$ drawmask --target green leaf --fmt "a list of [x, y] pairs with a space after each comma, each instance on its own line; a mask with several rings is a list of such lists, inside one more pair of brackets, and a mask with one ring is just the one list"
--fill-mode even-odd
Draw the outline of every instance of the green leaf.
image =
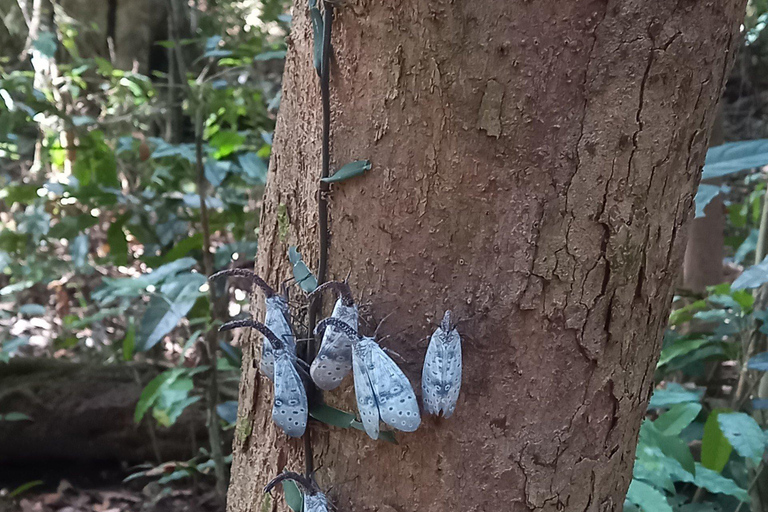
[[303, 495], [296, 485], [296, 483], [291, 480], [283, 480], [283, 490], [286, 503], [294, 512], [302, 512], [303, 508]]
[[687, 390], [677, 383], [668, 383], [665, 389], [656, 389], [652, 395], [648, 408], [665, 408], [678, 403], [695, 402], [699, 402], [703, 394], [703, 391], [691, 391]]
[[732, 445], [724, 435], [719, 425], [718, 416], [722, 413], [730, 412], [726, 409], [715, 409], [710, 414], [704, 426], [704, 432], [702, 440], [701, 461], [703, 466], [718, 473], [722, 471], [726, 464], [733, 449]]
[[48, 58], [53, 58], [56, 52], [58, 45], [58, 40], [55, 33], [48, 31], [41, 31], [38, 36], [33, 42], [33, 48]]
[[710, 179], [719, 177], [744, 170], [751, 169], [768, 165], [768, 139], [753, 140], [727, 143], [708, 149], [703, 170], [702, 179]]
[[328, 183], [334, 183], [344, 181], [363, 174], [367, 171], [371, 169], [372, 165], [369, 160], [363, 160], [357, 161], [345, 165], [330, 177], [322, 178], [321, 181]]
[[245, 175], [248, 179], [246, 181], [252, 184], [265, 184], [268, 172], [268, 168], [263, 159], [253, 152], [249, 152], [241, 155], [238, 158], [239, 165]]
[[329, 406], [326, 404], [321, 404], [310, 409], [309, 414], [317, 420], [328, 425], [343, 428], [350, 428], [355, 420], [355, 416], [354, 415]]
[[699, 338], [697, 339], [688, 339], [674, 342], [669, 346], [662, 350], [657, 366], [658, 368], [678, 357], [685, 355], [712, 341], [708, 338]]
[[128, 361], [132, 360], [135, 348], [135, 344], [136, 330], [134, 321], [131, 318], [126, 334], [125, 338], [123, 340], [122, 347], [123, 357], [124, 361]]
[[124, 231], [124, 225], [128, 218], [128, 216], [124, 215], [113, 221], [107, 231], [107, 240], [110, 250], [111, 255], [115, 264], [125, 266], [128, 262], [128, 244], [125, 232]]
[[286, 50], [272, 50], [274, 51], [269, 51], [258, 54], [254, 58], [255, 61], [264, 61], [276, 59], [285, 59], [286, 55]]
[[738, 486], [734, 481], [722, 476], [721, 474], [706, 467], [701, 464], [697, 463], [695, 476], [685, 474], [681, 475], [680, 481], [692, 483], [698, 487], [704, 488], [711, 492], [715, 493], [728, 495], [747, 502], [750, 500], [749, 493], [744, 489]]
[[763, 371], [768, 371], [768, 352], [763, 352], [749, 359], [747, 363], [747, 368], [749, 369]]
[[88, 234], [82, 233], [73, 240], [70, 246], [70, 251], [75, 268], [82, 269], [86, 267], [88, 262], [88, 257], [90, 250], [90, 240]]
[[183, 239], [178, 242], [167, 252], [163, 258], [163, 261], [168, 262], [172, 262], [186, 256], [190, 251], [203, 248], [203, 233], [197, 233], [193, 235]]
[[312, 24], [313, 36], [313, 64], [319, 77], [322, 75], [322, 54], [324, 35], [324, 20], [318, 8], [313, 6], [309, 10], [309, 12]]
[[766, 439], [765, 435], [756, 421], [748, 414], [741, 412], [735, 412], [731, 413], [722, 413], [717, 416], [717, 420], [722, 433], [739, 455], [751, 460], [755, 465], [759, 464], [765, 451], [766, 443]]
[[672, 508], [669, 504], [665, 496], [662, 492], [647, 484], [641, 481], [636, 480], [632, 480], [627, 493], [627, 500], [636, 505], [644, 512], [673, 512]]
[[735, 263], [740, 264], [745, 261], [748, 256], [755, 251], [757, 245], [759, 233], [759, 229], [752, 229], [749, 234], [737, 249], [733, 259]]
[[721, 188], [720, 186], [705, 184], [701, 184], [698, 189], [695, 198], [695, 218], [705, 217], [704, 211], [706, 206], [716, 197], [720, 194]]
[[197, 261], [193, 258], [181, 258], [163, 265], [159, 267], [152, 272], [141, 277], [149, 284], [157, 284], [161, 281], [167, 278], [174, 276], [180, 272], [190, 269], [196, 265]]
[[18, 313], [22, 315], [34, 317], [44, 316], [46, 309], [44, 305], [38, 304], [24, 304], [18, 308]]
[[678, 462], [685, 471], [692, 473], [695, 471], [695, 462], [689, 448], [685, 442], [677, 436], [665, 436], [658, 430], [652, 422], [645, 419], [641, 425], [640, 436], [641, 440], [648, 446], [658, 447], [665, 456], [672, 458]]
[[306, 293], [310, 293], [316, 289], [318, 285], [318, 281], [303, 261], [301, 255], [297, 252], [295, 247], [291, 246], [288, 252], [289, 259], [293, 265], [293, 271], [294, 277], [297, 283]]
[[171, 370], [162, 373], [157, 376], [151, 381], [143, 389], [135, 410], [134, 417], [135, 423], [139, 423], [149, 409], [154, 403], [159, 395], [160, 387], [167, 381], [177, 378], [181, 374], [181, 369], [177, 369], [176, 371]]
[[4, 414], [0, 415], [0, 421], [14, 422], [21, 421], [34, 421], [31, 417], [23, 413], [17, 412], [11, 412]]
[[213, 187], [219, 187], [233, 167], [231, 162], [224, 162], [210, 159], [204, 163], [204, 174], [206, 178]]
[[694, 302], [679, 309], [672, 311], [669, 318], [668, 323], [670, 327], [678, 325], [691, 320], [695, 312], [707, 308], [707, 302], [703, 299]]
[[216, 149], [213, 157], [219, 160], [228, 156], [241, 148], [245, 140], [244, 136], [240, 135], [238, 132], [230, 130], [223, 130], [216, 133], [209, 141], [210, 146]]
[[732, 283], [731, 287], [733, 290], [748, 289], [754, 289], [768, 282], [768, 256], [760, 263], [749, 267]]
[[217, 405], [216, 407], [217, 415], [228, 424], [235, 424], [237, 420], [237, 415], [238, 403], [235, 399], [231, 401], [226, 401]]
[[158, 343], [165, 335], [169, 333], [190, 310], [201, 294], [199, 289], [207, 281], [205, 277], [198, 273], [189, 273], [178, 276], [173, 280], [164, 284], [160, 290], [160, 294], [153, 296], [141, 320], [135, 350], [141, 352], [148, 350]]
[[14, 498], [31, 489], [39, 486], [45, 483], [41, 480], [27, 482], [17, 487], [8, 494], [8, 498]]
[[686, 427], [697, 417], [702, 408], [701, 404], [692, 402], [673, 405], [668, 411], [657, 418], [653, 423], [662, 435], [669, 436], [678, 436], [682, 431]]

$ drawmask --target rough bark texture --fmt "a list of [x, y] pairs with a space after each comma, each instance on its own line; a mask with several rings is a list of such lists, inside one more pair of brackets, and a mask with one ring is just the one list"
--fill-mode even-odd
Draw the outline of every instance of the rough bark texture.
[[[375, 320], [396, 309], [384, 333], [398, 333], [385, 343], [405, 358], [404, 369], [417, 387], [427, 338], [446, 307], [464, 317], [464, 380], [456, 415], [449, 420], [426, 418], [417, 433], [399, 435], [400, 445], [371, 441], [363, 433], [312, 425], [312, 440], [319, 479], [341, 511], [361, 511], [620, 510], [631, 475], [637, 433], [652, 386], [652, 375], [668, 310], [674, 273], [680, 268], [686, 230], [716, 105], [730, 62], [733, 37], [744, 12], [744, 0], [647, 2], [642, 1], [409, 0], [379, 2], [356, 0], [338, 9], [334, 27], [332, 167], [368, 157], [374, 166], [365, 176], [334, 187], [330, 195], [330, 275], [343, 279], [351, 269], [351, 284], [372, 302]], [[310, 264], [317, 261], [316, 197], [320, 152], [319, 84], [312, 66], [310, 29], [304, 0], [297, 0], [272, 164], [265, 200], [257, 270], [274, 284], [290, 275], [286, 247], [296, 244]], [[302, 441], [289, 440], [271, 424], [271, 384], [252, 367], [251, 358], [259, 354], [254, 336], [246, 352], [229, 510], [241, 512], [264, 510], [263, 485], [285, 467], [301, 471]], [[354, 394], [350, 379], [327, 399], [354, 411]]]

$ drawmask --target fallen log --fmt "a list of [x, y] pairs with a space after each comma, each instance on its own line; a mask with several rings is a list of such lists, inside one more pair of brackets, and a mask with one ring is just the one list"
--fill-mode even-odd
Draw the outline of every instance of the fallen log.
[[172, 427], [165, 428], [150, 424], [151, 414], [138, 425], [133, 420], [135, 408], [144, 386], [162, 370], [147, 364], [95, 365], [81, 364], [49, 359], [13, 359], [7, 364], [0, 363], [0, 415], [12, 412], [21, 413], [32, 419], [21, 421], [0, 421], [0, 465], [55, 460], [88, 461], [119, 461], [131, 464], [162, 460], [185, 460], [191, 458], [200, 446], [207, 445], [204, 411], [200, 403], [189, 406]]

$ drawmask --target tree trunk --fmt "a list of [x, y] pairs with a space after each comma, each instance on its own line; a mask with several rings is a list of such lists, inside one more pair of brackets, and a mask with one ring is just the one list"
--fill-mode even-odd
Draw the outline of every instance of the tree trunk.
[[[357, 0], [339, 8], [333, 25], [332, 110], [332, 168], [366, 157], [374, 167], [362, 177], [334, 186], [330, 194], [329, 277], [345, 278], [371, 302], [374, 319], [397, 312], [385, 325], [386, 344], [404, 358], [403, 368], [417, 388], [428, 336], [447, 307], [463, 318], [464, 372], [462, 392], [455, 415], [446, 421], [426, 416], [417, 433], [398, 435], [399, 445], [371, 441], [364, 433], [311, 424], [317, 478], [341, 511], [621, 510], [630, 479], [638, 430], [653, 384], [653, 373], [668, 312], [674, 273], [680, 268], [688, 220], [716, 106], [732, 58], [733, 36], [744, 14], [744, 0], [699, 2], [593, 1], [535, 2], [512, 0], [373, 2]], [[314, 268], [318, 259], [317, 196], [320, 161], [320, 88], [312, 62], [311, 32], [305, 0], [297, 0], [274, 150], [261, 227], [258, 272], [274, 284], [291, 275], [286, 250], [295, 244]], [[253, 336], [245, 356], [230, 498], [231, 511], [262, 511], [264, 484], [284, 468], [302, 470], [303, 442], [288, 439], [270, 422], [272, 385], [251, 366], [259, 347]], [[355, 411], [351, 379], [325, 399]]]

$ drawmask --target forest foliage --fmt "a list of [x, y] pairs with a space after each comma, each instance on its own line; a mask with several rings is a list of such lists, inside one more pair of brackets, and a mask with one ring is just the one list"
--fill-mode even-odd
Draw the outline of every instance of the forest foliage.
[[[30, 49], [56, 62], [57, 75], [42, 85], [30, 63], [15, 51], [4, 54], [0, 67], [0, 366], [16, 358], [57, 358], [112, 366], [147, 360], [163, 370], [145, 386], [135, 410], [135, 420], [163, 428], [173, 424], [190, 405], [203, 401], [217, 416], [209, 428], [235, 430], [241, 350], [221, 335], [208, 344], [207, 336], [226, 318], [246, 318], [248, 298], [244, 291], [229, 292], [223, 283], [208, 283], [206, 274], [230, 266], [251, 267], [258, 247], [260, 196], [266, 181], [290, 20], [284, 0], [259, 2], [210, 2], [195, 13], [199, 22], [191, 36], [159, 42], [180, 68], [153, 71], [149, 76], [116, 68], [107, 57], [86, 57], [77, 33], [87, 28], [70, 20], [38, 35]], [[703, 512], [752, 510], [768, 477], [766, 452], [768, 417], [768, 204], [764, 167], [768, 162], [768, 131], [753, 109], [746, 113], [739, 109], [748, 96], [750, 109], [768, 85], [754, 78], [766, 65], [768, 3], [752, 2], [744, 25], [739, 94], [725, 115], [734, 139], [759, 139], [712, 148], [708, 156], [696, 205], [697, 217], [716, 195], [725, 199], [727, 264], [740, 270], [736, 281], [712, 286], [703, 295], [680, 289], [675, 297], [656, 371], [657, 386], [641, 428], [626, 510]], [[155, 480], [168, 487], [196, 477], [211, 478], [230, 460], [228, 445], [218, 459], [209, 445], [192, 460], [158, 473], [152, 465], [127, 475], [127, 480]], [[354, 415], [326, 408], [312, 412], [315, 418], [338, 427], [361, 428]], [[311, 291], [311, 273], [295, 249], [289, 254], [305, 291]], [[370, 161], [349, 163], [328, 180], [344, 179], [370, 170]], [[0, 422], [35, 421], [18, 411], [0, 410]], [[175, 108], [180, 108], [184, 119], [181, 133], [168, 128]], [[219, 385], [212, 404], [209, 391], [212, 373]], [[184, 77], [171, 88], [171, 76], [180, 69]], [[289, 504], [300, 511], [293, 491], [288, 492]], [[208, 253], [214, 268], [206, 269]]]

